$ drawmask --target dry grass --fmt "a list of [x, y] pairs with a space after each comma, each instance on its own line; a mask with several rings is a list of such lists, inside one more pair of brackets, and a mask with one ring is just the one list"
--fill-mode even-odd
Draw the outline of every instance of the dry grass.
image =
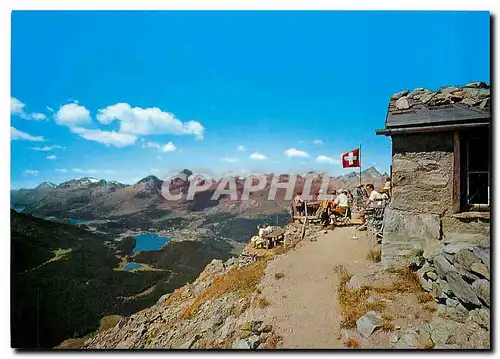
[[267, 349], [275, 349], [277, 348], [279, 343], [282, 339], [282, 337], [277, 335], [273, 332], [267, 339], [265, 343], [260, 347], [258, 348]]
[[193, 317], [198, 311], [202, 304], [209, 300], [217, 298], [228, 293], [233, 293], [238, 297], [244, 297], [249, 295], [254, 291], [255, 291], [265, 270], [266, 266], [267, 260], [260, 260], [242, 268], [233, 268], [224, 275], [214, 278], [211, 285], [206, 289], [185, 309], [181, 315], [182, 319]]
[[422, 292], [417, 294], [417, 298], [419, 302], [419, 303], [423, 303], [427, 302], [435, 300], [434, 299], [434, 298], [431, 294], [426, 292]]
[[[340, 284], [338, 288], [338, 299], [341, 310], [341, 326], [345, 328], [352, 328], [356, 327], [356, 321], [369, 311], [373, 310], [381, 312], [387, 307], [387, 302], [379, 300], [369, 303], [365, 300], [373, 293], [382, 293], [386, 296], [394, 297], [398, 293], [414, 293], [419, 294], [424, 293], [422, 288], [415, 273], [408, 269], [397, 270], [398, 276], [391, 284], [385, 285], [378, 285], [364, 286], [358, 289], [348, 287], [346, 283], [350, 280], [351, 276], [343, 266], [340, 266], [335, 268], [340, 280]], [[391, 330], [392, 324], [389, 320], [392, 320], [392, 314], [383, 313], [386, 323], [386, 330]]]
[[348, 348], [360, 348], [360, 343], [357, 341], [358, 340], [352, 337], [350, 337], [344, 342], [344, 346]]
[[381, 326], [382, 330], [387, 331], [392, 331], [394, 330], [394, 326], [392, 322], [388, 321], [385, 321]]
[[376, 247], [376, 248], [370, 248], [366, 258], [376, 263], [380, 262], [381, 260], [381, 248], [380, 247]]
[[384, 313], [381, 315], [384, 320], [389, 321], [393, 320], [394, 319], [394, 315], [390, 313]]
[[432, 302], [428, 302], [424, 305], [424, 309], [430, 312], [434, 312], [437, 311], [437, 305], [433, 300]]
[[123, 317], [119, 315], [111, 315], [101, 318], [99, 327], [98, 331], [100, 332], [114, 327]]
[[285, 275], [283, 272], [279, 272], [275, 273], [275, 279], [277, 280], [282, 278], [286, 276]]
[[83, 346], [87, 338], [75, 338], [73, 339], [68, 339], [62, 342], [59, 346], [55, 347], [55, 349], [82, 349]]
[[257, 306], [260, 308], [264, 308], [271, 304], [270, 303], [267, 299], [263, 297], [259, 297], [257, 301]]
[[433, 349], [435, 345], [432, 340], [429, 340], [425, 343], [424, 348], [425, 349]]

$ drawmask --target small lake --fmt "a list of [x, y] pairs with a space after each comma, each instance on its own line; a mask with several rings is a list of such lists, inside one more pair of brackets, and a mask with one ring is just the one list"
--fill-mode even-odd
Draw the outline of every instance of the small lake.
[[140, 268], [141, 265], [137, 263], [128, 263], [123, 266], [125, 270], [132, 270]]
[[27, 207], [21, 207], [17, 206], [19, 207], [10, 207], [13, 209], [18, 212], [20, 212], [25, 211], [23, 210]]
[[140, 234], [135, 237], [136, 239], [136, 245], [133, 250], [134, 252], [159, 250], [162, 247], [168, 242], [169, 238], [160, 236], [156, 234]]

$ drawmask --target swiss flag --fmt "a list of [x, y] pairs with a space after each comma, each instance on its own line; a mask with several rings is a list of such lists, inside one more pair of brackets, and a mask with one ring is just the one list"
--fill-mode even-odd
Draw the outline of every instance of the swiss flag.
[[359, 152], [360, 152], [359, 148], [345, 153], [341, 155], [342, 167], [345, 168], [356, 167], [360, 167], [360, 163]]

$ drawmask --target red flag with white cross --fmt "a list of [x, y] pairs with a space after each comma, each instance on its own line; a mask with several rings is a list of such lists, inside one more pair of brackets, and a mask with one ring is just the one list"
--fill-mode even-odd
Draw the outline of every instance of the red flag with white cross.
[[342, 165], [343, 168], [360, 167], [360, 160], [359, 156], [360, 148], [344, 153], [341, 157]]

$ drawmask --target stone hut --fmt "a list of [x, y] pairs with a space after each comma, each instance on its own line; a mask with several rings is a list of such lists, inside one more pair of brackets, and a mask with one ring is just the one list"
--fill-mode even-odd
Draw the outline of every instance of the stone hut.
[[384, 129], [375, 130], [377, 134], [392, 137], [392, 200], [385, 213], [382, 247], [382, 262], [385, 268], [405, 266], [423, 256], [428, 259], [440, 252], [447, 245], [461, 243], [487, 249], [489, 258], [490, 228], [490, 190], [491, 170], [490, 131], [491, 115], [490, 86], [483, 82], [475, 82], [460, 86], [443, 87], [436, 91], [418, 88], [411, 92], [407, 90], [394, 94], [390, 100]]

